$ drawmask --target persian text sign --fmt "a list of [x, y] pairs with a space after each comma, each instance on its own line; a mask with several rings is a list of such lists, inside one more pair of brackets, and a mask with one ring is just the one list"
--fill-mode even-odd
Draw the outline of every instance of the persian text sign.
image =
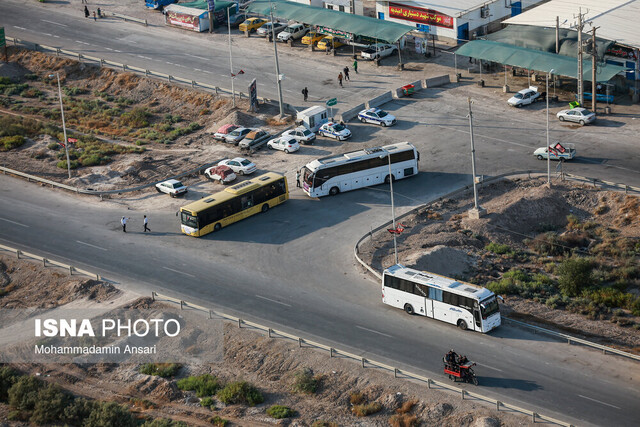
[[199, 31], [199, 18], [196, 16], [187, 15], [178, 13], [177, 12], [169, 11], [166, 15], [166, 19], [169, 24]]
[[442, 14], [434, 10], [406, 6], [394, 3], [389, 3], [389, 17], [400, 19], [431, 25], [449, 28], [453, 28], [453, 17]]

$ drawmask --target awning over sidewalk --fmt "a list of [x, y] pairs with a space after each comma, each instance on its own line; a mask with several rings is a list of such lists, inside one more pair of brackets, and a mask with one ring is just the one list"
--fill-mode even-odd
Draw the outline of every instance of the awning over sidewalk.
[[[208, 11], [208, 2], [205, 0], [198, 0], [190, 2], [184, 3], [179, 3], [180, 7], [196, 9]], [[215, 1], [214, 12], [217, 12], [233, 6], [235, 8], [236, 4], [235, 2], [227, 1]]]
[[414, 27], [378, 19], [321, 8], [283, 0], [255, 0], [248, 6], [247, 11], [267, 16], [270, 16], [270, 4], [274, 6], [273, 17], [283, 18], [309, 24], [321, 26], [353, 34], [364, 36], [383, 41], [394, 43], [407, 33], [415, 29]]
[[[503, 43], [485, 40], [475, 40], [467, 43], [458, 49], [455, 54], [498, 63], [547, 73], [553, 69], [555, 75], [577, 78], [577, 59], [544, 51], [526, 48]], [[597, 82], [607, 82], [617, 74], [626, 71], [624, 67], [604, 63], [606, 64], [598, 64], [596, 78]], [[583, 60], [583, 81], [591, 81], [591, 60]]]

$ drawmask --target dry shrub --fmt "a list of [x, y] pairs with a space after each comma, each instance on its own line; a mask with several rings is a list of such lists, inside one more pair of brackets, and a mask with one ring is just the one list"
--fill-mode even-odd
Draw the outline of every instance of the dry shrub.
[[562, 234], [559, 238], [560, 243], [563, 245], [574, 248], [577, 247], [586, 247], [589, 243], [589, 234], [583, 231], [578, 230], [574, 231], [570, 231]]
[[140, 79], [138, 76], [132, 73], [119, 73], [115, 79], [115, 83], [119, 86], [126, 90], [130, 91], [134, 89], [138, 86]]
[[628, 225], [635, 221], [637, 222], [640, 217], [640, 200], [638, 197], [632, 196], [627, 195], [622, 202], [622, 206], [619, 208], [616, 219], [614, 220], [614, 224], [619, 225]]
[[215, 101], [211, 107], [214, 110], [221, 109], [219, 108], [224, 107], [228, 104], [228, 100], [223, 99], [219, 99]]
[[405, 401], [401, 407], [397, 409], [396, 408], [396, 413], [399, 414], [405, 414], [411, 411], [416, 404], [417, 404], [417, 400], [408, 400], [410, 401]]
[[608, 212], [609, 210], [609, 206], [603, 203], [598, 206], [597, 207], [594, 211], [595, 214], [598, 215], [602, 215]]
[[401, 414], [394, 414], [389, 420], [389, 424], [393, 427], [413, 427], [418, 425], [418, 421], [417, 416], [412, 414], [403, 413]]
[[382, 410], [382, 405], [377, 402], [370, 403], [354, 405], [352, 409], [353, 414], [359, 417], [364, 417], [369, 415], [374, 414]]
[[350, 402], [352, 405], [356, 405], [360, 404], [364, 402], [364, 397], [362, 393], [358, 392], [352, 392], [350, 395]]
[[286, 116], [282, 118], [281, 118], [274, 116], [266, 119], [266, 123], [271, 126], [279, 126], [291, 124], [293, 120], [291, 116]]
[[442, 215], [440, 213], [432, 211], [433, 210], [429, 209], [426, 211], [426, 215], [428, 219], [433, 220], [440, 220], [442, 219]]

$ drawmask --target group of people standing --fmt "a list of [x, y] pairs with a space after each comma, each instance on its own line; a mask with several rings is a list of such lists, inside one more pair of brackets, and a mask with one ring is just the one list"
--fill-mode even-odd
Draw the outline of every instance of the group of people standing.
[[[97, 11], [93, 11], [93, 18], [95, 22], [97, 19], [97, 17], [102, 17], [101, 9], [97, 7]], [[85, 18], [89, 18], [91, 15], [89, 10], [87, 6], [85, 4], [84, 9]], [[82, 0], [82, 3], [87, 4], [87, 0]]]
[[[149, 221], [146, 215], [143, 215], [143, 221], [144, 227], [143, 232], [151, 232], [151, 231], [148, 226]], [[123, 216], [121, 220], [122, 231], [126, 233], [126, 229], [127, 223], [130, 218]]]
[[[344, 87], [343, 85], [343, 81], [350, 81], [350, 76], [349, 74], [350, 70], [348, 66], [345, 66], [342, 71], [338, 75], [338, 82], [340, 87]], [[307, 87], [304, 87], [301, 92], [303, 96], [305, 103], [308, 99], [309, 91]], [[358, 73], [358, 62], [355, 58], [352, 67], [356, 74]]]

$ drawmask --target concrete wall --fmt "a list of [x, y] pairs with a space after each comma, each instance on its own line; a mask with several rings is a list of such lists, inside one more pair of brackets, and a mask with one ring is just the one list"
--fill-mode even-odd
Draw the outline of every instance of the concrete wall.
[[376, 107], [392, 100], [393, 99], [393, 95], [392, 91], [390, 91], [383, 94], [365, 102], [365, 106], [368, 110], [368, 108]]
[[450, 83], [450, 76], [448, 75], [441, 75], [443, 76], [439, 76], [431, 78], [425, 80], [425, 88], [430, 88], [442, 86]]
[[336, 120], [340, 120], [344, 122], [347, 122], [357, 116], [359, 112], [365, 109], [365, 104], [360, 104], [350, 109], [345, 111], [340, 114], [336, 115]]

